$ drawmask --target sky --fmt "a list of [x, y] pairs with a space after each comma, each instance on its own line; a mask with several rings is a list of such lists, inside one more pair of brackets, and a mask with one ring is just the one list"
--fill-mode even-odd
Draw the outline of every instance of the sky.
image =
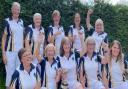
[[[114, 5], [118, 3], [124, 2], [125, 3], [127, 1], [128, 2], [128, 0], [105, 0], [105, 1], [108, 1]], [[85, 2], [93, 2], [94, 0], [80, 0], [85, 3]], [[124, 2], [125, 1], [125, 2]]]

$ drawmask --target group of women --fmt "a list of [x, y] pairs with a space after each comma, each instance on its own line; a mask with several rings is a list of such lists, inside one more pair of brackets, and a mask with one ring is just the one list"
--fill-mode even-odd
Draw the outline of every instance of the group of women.
[[87, 13], [86, 23], [87, 27], [87, 30], [80, 24], [81, 20], [80, 14], [76, 13], [74, 17], [74, 24], [69, 27], [68, 35], [65, 35], [64, 27], [60, 25], [60, 21], [61, 17], [59, 10], [54, 10], [52, 16], [53, 24], [49, 26], [46, 34], [44, 29], [41, 24], [42, 20], [42, 17], [40, 13], [35, 13], [33, 16], [33, 23], [24, 29], [23, 20], [19, 18], [20, 12], [20, 5], [18, 2], [14, 2], [11, 9], [12, 13], [12, 17], [5, 19], [5, 26], [2, 39], [2, 51], [3, 61], [5, 65], [6, 69], [6, 88], [9, 89], [128, 89], [128, 85], [125, 81], [125, 77], [126, 67], [124, 64], [124, 56], [122, 52], [122, 48], [119, 41], [115, 40], [109, 48], [108, 37], [107, 33], [104, 30], [104, 24], [101, 19], [97, 19], [95, 23], [95, 28], [90, 23], [90, 18], [94, 10], [89, 9]]

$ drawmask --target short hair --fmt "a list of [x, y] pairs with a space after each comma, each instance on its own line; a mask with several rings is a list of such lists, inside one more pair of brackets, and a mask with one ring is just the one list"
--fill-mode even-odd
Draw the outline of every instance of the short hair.
[[97, 24], [102, 24], [103, 28], [102, 31], [104, 31], [104, 24], [103, 20], [99, 18], [99, 20], [98, 18], [95, 22], [95, 26]]
[[44, 49], [45, 53], [44, 51], [46, 58], [47, 56], [47, 51], [49, 47], [53, 47], [54, 51], [54, 55], [56, 53], [56, 49], [54, 45], [52, 44], [54, 43], [50, 43], [45, 47], [45, 51]]
[[18, 55], [20, 62], [21, 62], [23, 54], [28, 50], [24, 48], [23, 48], [19, 50]]
[[33, 16], [33, 21], [35, 17], [40, 16], [42, 19], [42, 15], [39, 13], [35, 13]]
[[61, 13], [57, 10], [54, 10], [52, 14], [52, 18], [56, 15], [61, 17], [60, 14]]
[[78, 13], [75, 13], [74, 18], [76, 16], [80, 16], [80, 13], [76, 12]]
[[96, 20], [95, 24], [101, 23], [102, 24], [103, 24], [103, 20], [99, 18], [99, 19]]
[[20, 9], [20, 3], [16, 2], [13, 2], [12, 5], [11, 9], [15, 6], [19, 7]]

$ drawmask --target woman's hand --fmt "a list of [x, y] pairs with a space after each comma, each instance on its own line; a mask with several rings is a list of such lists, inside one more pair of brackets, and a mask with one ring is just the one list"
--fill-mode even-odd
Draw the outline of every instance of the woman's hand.
[[39, 82], [37, 82], [35, 88], [33, 89], [40, 89], [41, 87], [41, 83]]
[[54, 35], [55, 37], [61, 34], [60, 30], [59, 32], [58, 30]]
[[44, 39], [44, 34], [43, 33], [39, 33], [38, 40], [38, 45], [41, 45]]
[[93, 14], [93, 10], [91, 9], [89, 9], [87, 13], [87, 15], [89, 15]]
[[57, 84], [59, 82], [61, 77], [62, 71], [62, 69], [60, 67], [57, 71], [56, 80]]

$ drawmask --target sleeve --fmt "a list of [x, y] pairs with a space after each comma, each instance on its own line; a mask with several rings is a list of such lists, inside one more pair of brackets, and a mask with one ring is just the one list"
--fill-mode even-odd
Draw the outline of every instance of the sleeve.
[[47, 43], [49, 43], [48, 40], [49, 35], [53, 35], [53, 30], [51, 26], [49, 26], [46, 33], [46, 39]]
[[109, 43], [108, 38], [108, 36], [107, 33], [104, 39], [104, 42], [107, 43]]
[[70, 26], [68, 29], [68, 36], [73, 36], [73, 28]]
[[30, 27], [26, 27], [24, 31], [24, 39], [32, 40], [32, 37], [33, 33], [31, 28]]
[[81, 69], [82, 71], [83, 69], [83, 75], [85, 75], [85, 71], [84, 64], [84, 57], [81, 57], [79, 63], [79, 73]]
[[127, 55], [124, 59], [124, 65], [125, 69], [128, 69], [128, 57]]
[[37, 81], [41, 81], [41, 74], [37, 65], [36, 70], [36, 79]]
[[56, 58], [57, 62], [57, 67], [60, 68], [61, 68], [60, 57], [57, 56]]
[[87, 30], [85, 31], [86, 37], [91, 36], [92, 36], [92, 35], [95, 30], [95, 28], [91, 27], [89, 31]]
[[7, 35], [8, 33], [9, 35], [9, 27], [10, 27], [8, 22], [5, 18], [3, 25], [4, 24], [3, 28], [4, 26], [4, 29], [3, 33]]
[[43, 60], [40, 62], [41, 70], [40, 74], [41, 80], [41, 84], [42, 86], [44, 81], [45, 83], [45, 68], [46, 62], [47, 61]]
[[75, 51], [75, 57], [76, 59], [80, 58], [80, 52], [76, 50]]
[[15, 89], [19, 89], [19, 72], [16, 70], [12, 76], [11, 83], [10, 82], [10, 87], [14, 88]]

